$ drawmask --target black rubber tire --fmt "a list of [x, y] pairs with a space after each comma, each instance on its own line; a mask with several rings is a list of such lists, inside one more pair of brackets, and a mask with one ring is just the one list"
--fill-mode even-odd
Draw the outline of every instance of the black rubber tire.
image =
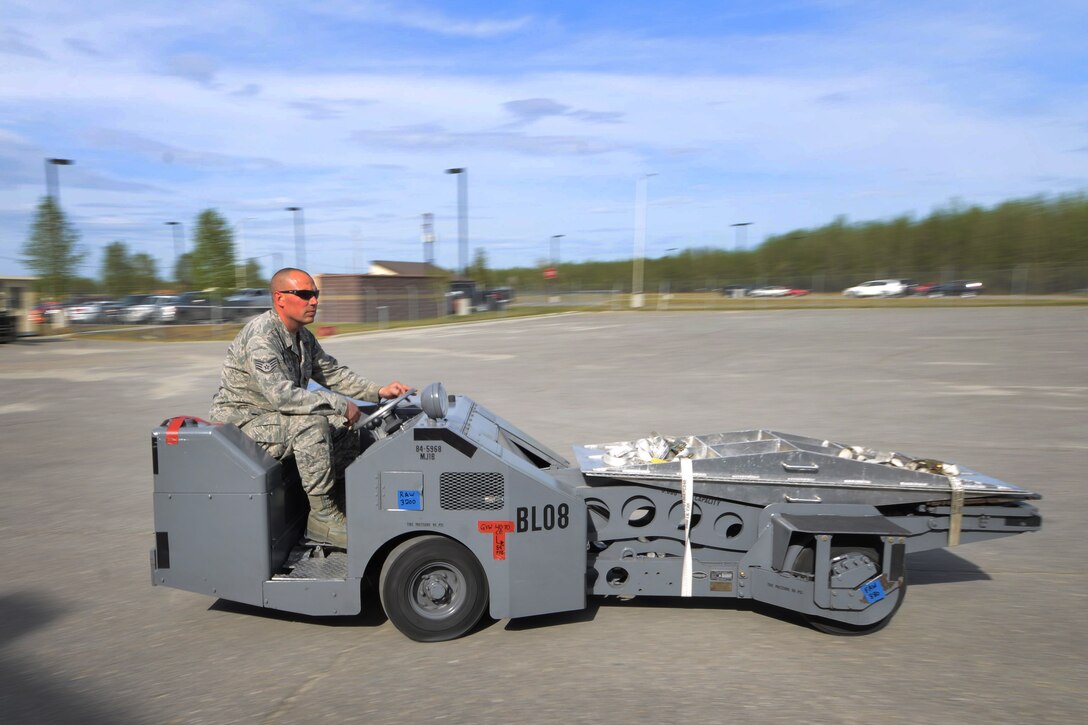
[[423, 536], [403, 542], [391, 552], [382, 569], [379, 581], [379, 593], [386, 615], [405, 636], [420, 642], [434, 642], [455, 639], [472, 629], [480, 620], [488, 606], [489, 594], [486, 576], [478, 560], [467, 548], [455, 541], [439, 536]]

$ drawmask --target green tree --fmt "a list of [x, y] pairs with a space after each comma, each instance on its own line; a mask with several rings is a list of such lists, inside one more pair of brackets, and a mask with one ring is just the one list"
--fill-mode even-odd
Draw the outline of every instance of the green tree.
[[480, 287], [490, 287], [490, 274], [487, 264], [487, 257], [486, 250], [482, 248], [475, 248], [473, 259], [467, 270], [467, 276], [477, 282]]
[[47, 298], [59, 299], [71, 291], [75, 274], [85, 255], [78, 247], [79, 235], [69, 223], [64, 213], [52, 196], [45, 196], [39, 204], [30, 235], [23, 248], [23, 254], [26, 265], [38, 275], [40, 290]]
[[245, 278], [247, 287], [264, 287], [269, 285], [270, 280], [262, 274], [261, 268], [259, 263], [255, 258], [246, 259], [245, 268]]
[[193, 252], [185, 252], [175, 260], [173, 278], [180, 291], [188, 290], [194, 287], [193, 261]]
[[152, 292], [160, 286], [154, 259], [148, 253], [138, 253], [130, 255], [124, 242], [116, 241], [107, 246], [104, 252], [100, 276], [103, 290], [117, 297], [137, 292]]
[[236, 280], [235, 255], [232, 230], [223, 216], [213, 209], [208, 209], [198, 214], [195, 237], [195, 247], [192, 254], [192, 281], [198, 289], [233, 289]]
[[104, 249], [100, 275], [104, 289], [111, 294], [122, 296], [136, 291], [132, 263], [126, 245], [121, 241], [114, 241]]
[[153, 257], [147, 253], [137, 253], [131, 256], [130, 261], [133, 273], [133, 281], [135, 286], [135, 290], [142, 291], [150, 291], [155, 289], [160, 286], [156, 263]]

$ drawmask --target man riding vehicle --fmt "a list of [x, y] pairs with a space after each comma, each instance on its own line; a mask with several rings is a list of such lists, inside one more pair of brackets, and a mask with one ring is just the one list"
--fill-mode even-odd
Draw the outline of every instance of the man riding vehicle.
[[[319, 294], [312, 276], [298, 268], [284, 268], [275, 273], [270, 284], [273, 308], [248, 322], [230, 344], [222, 371], [220, 386], [213, 399], [210, 416], [213, 421], [234, 424], [274, 457], [281, 460], [293, 454], [310, 506], [305, 535], [314, 541], [347, 548], [346, 518], [331, 494], [338, 474], [361, 452], [360, 438], [353, 428], [362, 413], [350, 398], [373, 402], [407, 393], [411, 388], [395, 380], [383, 387], [354, 373], [325, 352], [306, 326], [315, 320]], [[307, 389], [310, 379], [333, 392]]]

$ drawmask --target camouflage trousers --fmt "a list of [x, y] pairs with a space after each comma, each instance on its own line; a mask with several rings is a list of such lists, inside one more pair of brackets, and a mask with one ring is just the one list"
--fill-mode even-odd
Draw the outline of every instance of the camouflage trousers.
[[259, 444], [265, 451], [278, 460], [294, 455], [303, 488], [308, 495], [325, 495], [332, 492], [337, 476], [361, 453], [361, 444], [358, 432], [344, 427], [345, 419], [341, 416], [307, 415], [285, 415], [277, 413], [266, 413], [245, 423], [240, 429]]

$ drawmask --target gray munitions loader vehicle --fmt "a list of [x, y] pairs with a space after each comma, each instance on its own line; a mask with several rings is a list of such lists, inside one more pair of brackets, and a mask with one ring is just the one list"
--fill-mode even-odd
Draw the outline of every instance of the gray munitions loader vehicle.
[[177, 417], [152, 430], [155, 544], [150, 556], [153, 582], [252, 605], [310, 615], [349, 615], [362, 611], [364, 582], [375, 584], [388, 619], [409, 638], [426, 642], [452, 639], [472, 629], [486, 612], [496, 619], [584, 609], [587, 595], [722, 597], [755, 600], [797, 612], [823, 632], [857, 635], [883, 628], [901, 604], [906, 590], [905, 554], [1038, 530], [1042, 524], [1032, 492], [949, 463], [875, 451], [808, 437], [757, 430], [575, 446], [576, 467], [470, 397], [449, 395], [438, 383], [375, 408], [360, 424], [365, 450], [343, 473], [343, 490], [349, 533], [346, 551], [301, 539], [308, 508], [293, 465], [272, 459], [236, 427]]

